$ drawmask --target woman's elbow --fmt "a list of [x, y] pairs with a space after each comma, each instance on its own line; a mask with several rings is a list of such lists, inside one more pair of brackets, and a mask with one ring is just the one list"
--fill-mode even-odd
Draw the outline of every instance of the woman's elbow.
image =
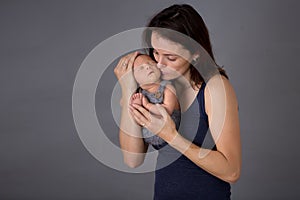
[[136, 157], [128, 156], [124, 156], [124, 160], [123, 160], [126, 165], [131, 168], [136, 168], [142, 165], [144, 161], [144, 156], [142, 155], [137, 157], [135, 156]]
[[130, 168], [136, 168], [142, 165], [143, 162], [136, 162], [128, 161], [124, 161], [125, 164]]
[[230, 174], [227, 178], [227, 182], [231, 183], [231, 184], [235, 183], [239, 180], [240, 176], [240, 169], [238, 169], [236, 170]]

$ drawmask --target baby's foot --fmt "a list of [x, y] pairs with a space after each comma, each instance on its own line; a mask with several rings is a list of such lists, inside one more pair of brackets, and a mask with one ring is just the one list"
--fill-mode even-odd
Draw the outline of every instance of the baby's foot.
[[132, 95], [131, 100], [131, 104], [135, 104], [142, 105], [142, 101], [143, 97], [142, 93], [136, 93]]

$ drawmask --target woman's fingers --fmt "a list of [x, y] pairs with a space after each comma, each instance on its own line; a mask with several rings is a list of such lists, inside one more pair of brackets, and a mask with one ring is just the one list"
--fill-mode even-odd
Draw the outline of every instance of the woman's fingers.
[[123, 57], [121, 59], [119, 63], [121, 65], [119, 65], [122, 70], [126, 70], [130, 69], [128, 70], [132, 69], [132, 68], [134, 61], [138, 54], [138, 52], [132, 52], [134, 53], [130, 53]]
[[133, 109], [131, 106], [130, 110], [132, 114], [132, 115], [137, 123], [142, 126], [148, 126], [146, 125], [150, 122], [149, 121], [151, 122], [151, 120], [150, 120], [145, 116], [146, 112], [148, 112], [148, 114], [150, 114], [149, 112], [144, 109], [145, 110], [143, 114], [141, 111], [134, 105], [136, 105], [141, 108], [142, 108], [142, 107], [136, 104], [133, 104]]
[[136, 57], [139, 53], [137, 52], [132, 53], [128, 54], [120, 59], [117, 65], [114, 70], [114, 72], [118, 79], [119, 79], [126, 73], [130, 70], [132, 69], [133, 64]]
[[151, 121], [151, 116], [150, 112], [143, 107], [143, 106], [136, 104], [132, 104], [132, 106], [138, 110], [146, 119]]
[[[138, 54], [138, 52], [135, 52], [128, 54], [120, 59], [117, 65], [114, 70], [114, 72], [119, 82], [122, 89], [122, 94], [124, 94], [127, 96], [132, 94], [137, 88], [137, 84], [133, 76], [133, 72], [132, 70], [134, 61]], [[124, 100], [127, 101], [128, 99]]]
[[150, 112], [143, 107], [139, 105], [135, 104], [132, 105], [134, 106], [130, 109], [133, 111], [131, 111], [133, 115], [136, 122], [140, 125], [145, 127], [152, 132], [156, 134], [158, 134], [163, 128], [165, 124], [165, 120], [160, 117], [161, 116], [151, 114]]
[[134, 61], [139, 53], [140, 52], [135, 52], [132, 54], [128, 54], [130, 55], [129, 60], [126, 61], [127, 66], [125, 67], [130, 70], [134, 67], [133, 66]]
[[137, 104], [132, 104], [132, 107], [130, 104], [130, 110], [131, 114], [136, 122], [140, 125], [143, 126], [153, 133], [158, 135], [164, 139], [171, 138], [174, 136], [170, 137], [169, 138], [169, 134], [177, 133], [176, 132], [173, 131], [177, 129], [176, 128], [175, 124], [167, 112], [165, 108], [161, 105], [156, 104], [157, 108], [162, 116], [152, 114], [142, 106]]
[[157, 109], [165, 121], [167, 119], [168, 115], [167, 111], [166, 110], [162, 105], [158, 104], [156, 104]]

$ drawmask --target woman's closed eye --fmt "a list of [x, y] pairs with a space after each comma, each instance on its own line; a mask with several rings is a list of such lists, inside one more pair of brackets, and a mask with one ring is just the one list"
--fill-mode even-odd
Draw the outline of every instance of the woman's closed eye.
[[[168, 60], [172, 62], [173, 62], [177, 60], [177, 56], [175, 55], [174, 55], [167, 54], [163, 56], [166, 56], [167, 60]], [[158, 55], [159, 57], [159, 52], [155, 50], [153, 50], [153, 53], [157, 60]]]
[[170, 61], [176, 61], [177, 57], [175, 56], [169, 56], [166, 58]]

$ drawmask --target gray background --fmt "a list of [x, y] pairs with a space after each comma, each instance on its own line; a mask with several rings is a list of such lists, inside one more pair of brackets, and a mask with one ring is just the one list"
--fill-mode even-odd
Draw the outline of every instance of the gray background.
[[[152, 0], [147, 2], [137, 1], [15, 1], [1, 0], [0, 5], [0, 120], [0, 199], [152, 199], [154, 173], [140, 174], [129, 174], [110, 169], [92, 157], [82, 144], [76, 132], [72, 116], [72, 89], [76, 74], [83, 60], [92, 49], [102, 41], [113, 35], [128, 29], [144, 26], [150, 17], [158, 11], [174, 3], [190, 3], [201, 13], [210, 31], [213, 47], [218, 64], [225, 66], [238, 97], [240, 109], [241, 132], [243, 148], [243, 159], [242, 174], [240, 180], [232, 186], [232, 199], [299, 199], [300, 195], [299, 151], [297, 147], [299, 136], [299, 109], [300, 89], [297, 80], [299, 72], [299, 32], [300, 5], [299, 1], [251, 0], [243, 0], [169, 1]], [[114, 123], [107, 123], [112, 125], [108, 134], [111, 139], [117, 139], [117, 129]], [[110, 67], [106, 74], [111, 83], [116, 82]], [[101, 100], [99, 91], [96, 96]]]

